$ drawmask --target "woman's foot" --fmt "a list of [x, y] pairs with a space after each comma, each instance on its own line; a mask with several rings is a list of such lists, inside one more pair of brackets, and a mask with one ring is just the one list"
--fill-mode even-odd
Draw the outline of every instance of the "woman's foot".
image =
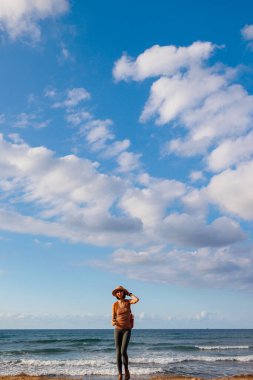
[[129, 380], [130, 378], [130, 373], [128, 369], [126, 369], [125, 372], [125, 380]]
[[118, 380], [122, 380], [123, 379], [122, 374], [119, 374], [118, 376]]

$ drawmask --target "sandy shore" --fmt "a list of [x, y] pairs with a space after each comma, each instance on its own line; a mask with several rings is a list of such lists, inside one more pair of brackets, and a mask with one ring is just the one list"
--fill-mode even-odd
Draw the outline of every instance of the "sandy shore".
[[[0, 380], [53, 380], [66, 380], [67, 377], [63, 378], [52, 377], [42, 376], [31, 376], [23, 374], [19, 374], [21, 375], [11, 376], [0, 376]], [[154, 376], [149, 379], [152, 380], [203, 380], [203, 378], [197, 377], [174, 376]], [[239, 375], [228, 377], [208, 379], [209, 380], [253, 380], [253, 374], [249, 374], [247, 375]], [[79, 380], [83, 380], [87, 377], [86, 376], [79, 378]], [[117, 380], [116, 376], [114, 380]], [[88, 378], [91, 379], [90, 375]], [[76, 377], [75, 380], [78, 380]]]
[[[199, 377], [178, 376], [177, 376], [156, 376], [158, 377], [153, 377], [150, 379], [155, 380], [203, 380], [203, 378]], [[250, 374], [246, 375], [239, 375], [228, 377], [223, 377], [208, 379], [209, 380], [253, 380], [253, 374]]]

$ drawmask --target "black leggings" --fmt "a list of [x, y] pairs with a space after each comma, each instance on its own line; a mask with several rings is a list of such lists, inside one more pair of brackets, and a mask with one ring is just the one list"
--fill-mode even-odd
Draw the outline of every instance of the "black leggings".
[[127, 349], [128, 345], [131, 335], [131, 329], [115, 329], [114, 331], [114, 335], [116, 351], [117, 365], [119, 375], [120, 374], [122, 374], [122, 357], [125, 370], [128, 369], [128, 360]]

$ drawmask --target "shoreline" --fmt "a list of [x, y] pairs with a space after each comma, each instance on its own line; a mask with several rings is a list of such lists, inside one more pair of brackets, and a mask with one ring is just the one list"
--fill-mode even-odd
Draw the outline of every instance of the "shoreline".
[[[91, 379], [109, 379], [109, 377], [103, 376], [93, 376], [93, 375], [78, 377], [80, 376], [60, 376], [62, 377], [43, 375], [34, 376], [32, 375], [28, 375], [24, 373], [22, 373], [15, 375], [6, 375], [0, 376], [0, 380], [57, 380], [64, 380], [68, 379], [85, 380], [86, 378]], [[207, 378], [192, 376], [184, 376], [174, 374], [176, 375], [170, 375], [150, 376], [148, 380], [253, 380], [253, 374], [247, 374], [235, 375], [231, 376]], [[141, 376], [135, 378], [141, 379], [145, 376]], [[117, 380], [117, 375], [113, 379]]]

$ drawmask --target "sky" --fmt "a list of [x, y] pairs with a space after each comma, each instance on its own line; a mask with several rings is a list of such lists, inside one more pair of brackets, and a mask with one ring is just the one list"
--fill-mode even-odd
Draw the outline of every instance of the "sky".
[[115, 300], [110, 292], [118, 285], [122, 285], [141, 299], [133, 307], [136, 328], [252, 328], [253, 312], [253, 233], [253, 4], [251, 0], [155, 0], [105, 0], [0, 0], [0, 283], [0, 328], [111, 328], [111, 305]]

